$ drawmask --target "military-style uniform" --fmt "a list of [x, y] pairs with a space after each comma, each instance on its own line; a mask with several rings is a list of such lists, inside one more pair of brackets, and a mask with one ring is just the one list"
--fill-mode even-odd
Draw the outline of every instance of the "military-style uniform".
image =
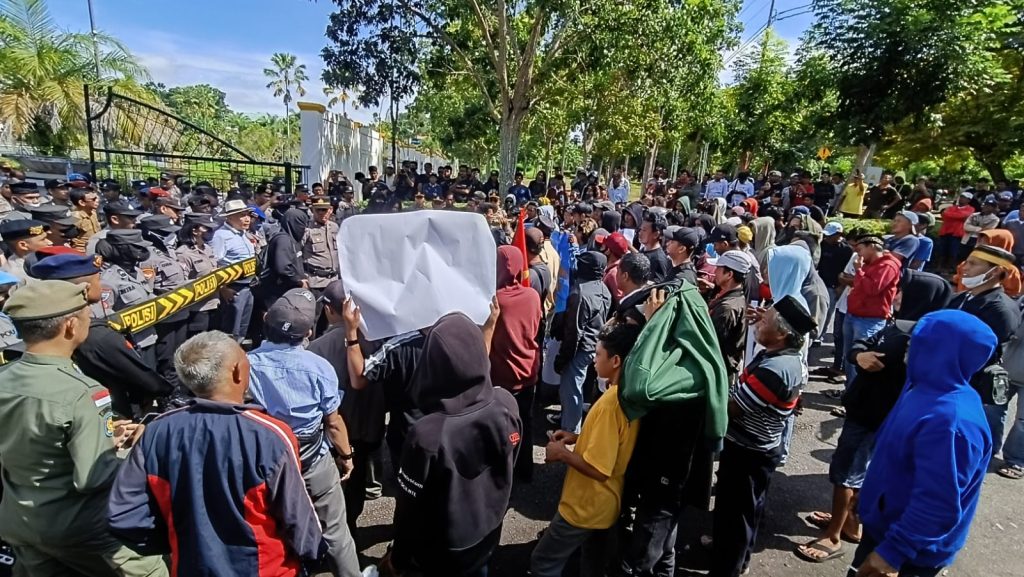
[[[166, 576], [168, 571], [160, 557], [143, 557], [120, 544], [106, 529], [108, 494], [120, 464], [112, 440], [114, 430], [109, 391], [81, 373], [69, 358], [26, 352], [20, 359], [0, 368], [0, 449], [4, 497], [0, 503], [0, 536], [14, 547], [17, 560], [15, 574], [42, 577], [78, 574], [93, 576]], [[40, 281], [17, 291], [4, 307], [13, 318], [54, 318], [86, 307], [84, 289], [63, 281]]]
[[322, 290], [333, 280], [337, 279], [339, 275], [339, 260], [337, 242], [339, 225], [332, 220], [328, 220], [323, 224], [311, 223], [303, 238], [302, 245], [302, 257], [305, 270], [309, 277], [309, 288]]
[[[143, 271], [152, 270], [153, 293], [158, 296], [175, 290], [188, 282], [184, 268], [173, 251], [168, 251], [160, 237], [177, 232], [181, 228], [170, 223], [170, 217], [163, 215], [154, 215], [140, 222], [144, 235], [153, 245], [149, 248], [150, 258], [139, 264]], [[173, 361], [174, 352], [187, 338], [189, 311], [185, 309], [177, 312], [166, 318], [159, 321], [155, 327], [157, 338], [155, 349], [156, 367], [158, 372], [174, 385], [179, 384]]]

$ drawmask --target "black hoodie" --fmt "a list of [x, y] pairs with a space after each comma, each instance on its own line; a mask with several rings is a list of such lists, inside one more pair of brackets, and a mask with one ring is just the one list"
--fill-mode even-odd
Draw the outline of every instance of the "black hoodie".
[[611, 305], [611, 294], [602, 280], [608, 259], [602, 253], [591, 251], [578, 255], [574, 282], [568, 297], [563, 323], [562, 343], [555, 361], [556, 367], [560, 369], [566, 366], [577, 352], [591, 352], [596, 350], [597, 336], [608, 317]]
[[271, 302], [290, 289], [301, 287], [306, 277], [301, 256], [302, 250], [301, 242], [309, 223], [309, 215], [304, 209], [290, 208], [280, 218], [280, 233], [274, 235], [269, 242], [267, 252], [267, 282], [264, 288], [266, 301]]
[[398, 476], [399, 491], [395, 511], [395, 534], [391, 559], [399, 572], [416, 567], [426, 576], [458, 576], [473, 573], [487, 564], [500, 539], [501, 527], [511, 493], [514, 457], [519, 447], [522, 426], [516, 402], [509, 392], [491, 385], [488, 356], [480, 329], [462, 313], [453, 313], [441, 318], [427, 333], [420, 359], [410, 387], [410, 396], [424, 415], [410, 429], [403, 451]]

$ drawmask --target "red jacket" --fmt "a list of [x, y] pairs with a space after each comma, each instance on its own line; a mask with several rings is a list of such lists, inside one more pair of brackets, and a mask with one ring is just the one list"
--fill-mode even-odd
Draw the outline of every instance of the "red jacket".
[[877, 260], [869, 264], [864, 264], [854, 277], [854, 283], [847, 302], [848, 313], [859, 317], [874, 318], [887, 318], [891, 315], [893, 302], [901, 275], [901, 260], [889, 253], [885, 253]]
[[943, 210], [941, 214], [942, 218], [942, 224], [939, 232], [939, 236], [950, 235], [958, 237], [962, 237], [965, 232], [964, 227], [965, 221], [976, 211], [973, 207], [969, 205], [960, 206], [954, 205]]
[[540, 298], [536, 291], [519, 284], [525, 261], [519, 249], [509, 246], [501, 246], [498, 252], [498, 287], [496, 295], [501, 311], [494, 329], [490, 353], [491, 377], [493, 384], [516, 392], [524, 387], [534, 385], [538, 380], [541, 358], [536, 337], [539, 329], [542, 312]]

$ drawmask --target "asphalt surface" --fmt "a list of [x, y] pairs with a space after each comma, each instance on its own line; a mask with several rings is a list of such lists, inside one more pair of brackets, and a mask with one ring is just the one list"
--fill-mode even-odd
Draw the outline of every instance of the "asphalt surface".
[[[855, 546], [846, 544], [846, 557], [823, 564], [807, 563], [793, 554], [795, 546], [817, 537], [818, 531], [802, 519], [812, 511], [830, 509], [831, 487], [827, 479], [828, 464], [842, 425], [842, 420], [828, 413], [838, 402], [822, 393], [842, 386], [813, 379], [804, 393], [804, 412], [798, 419], [789, 462], [775, 473], [768, 498], [768, 508], [751, 564], [750, 576], [821, 577], [844, 577]], [[954, 564], [941, 574], [962, 577], [1022, 577], [1024, 572], [1024, 481], [1008, 481], [992, 472], [988, 475], [967, 545]], [[544, 419], [544, 411], [537, 411], [536, 437], [533, 452], [536, 465], [533, 483], [515, 487], [505, 522], [500, 546], [492, 560], [491, 575], [497, 577], [521, 577], [526, 575], [530, 552], [557, 508], [565, 466], [543, 464], [543, 431], [552, 428]], [[385, 496], [366, 504], [357, 540], [364, 556], [364, 565], [375, 562], [384, 552], [390, 537], [390, 525], [394, 506], [393, 489], [385, 483]], [[691, 509], [684, 514], [677, 544], [679, 555], [676, 576], [694, 576], [706, 574], [709, 556], [699, 545], [700, 534], [710, 532], [711, 514]], [[823, 355], [831, 359], [831, 344], [812, 350], [812, 370]], [[575, 567], [569, 566], [565, 576], [576, 575]]]

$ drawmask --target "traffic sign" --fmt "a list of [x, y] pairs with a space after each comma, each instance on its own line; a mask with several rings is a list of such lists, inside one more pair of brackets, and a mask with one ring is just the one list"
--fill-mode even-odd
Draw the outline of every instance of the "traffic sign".
[[831, 156], [831, 151], [828, 147], [824, 146], [818, 150], [817, 155], [818, 158], [823, 161]]

